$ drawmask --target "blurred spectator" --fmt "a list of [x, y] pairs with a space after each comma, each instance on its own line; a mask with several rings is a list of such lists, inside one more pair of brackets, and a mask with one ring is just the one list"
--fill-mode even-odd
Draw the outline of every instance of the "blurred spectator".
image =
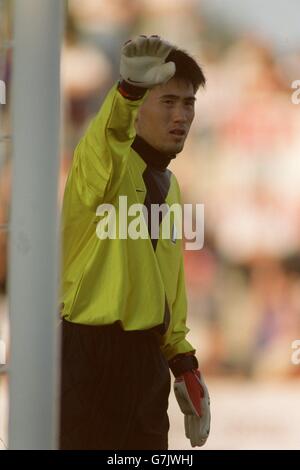
[[64, 109], [65, 142], [64, 144], [66, 152], [72, 152], [79, 139], [87, 120], [91, 114], [95, 113], [101, 102], [101, 98], [111, 84], [112, 79], [111, 75], [112, 71], [111, 63], [101, 51], [89, 45], [82, 44], [78, 39], [78, 35], [76, 26], [69, 15], [68, 17], [64, 44], [62, 50], [61, 74]]
[[131, 34], [132, 29], [136, 23], [141, 8], [139, 0], [86, 0], [83, 2], [79, 0], [69, 0], [69, 11], [71, 16], [75, 21], [77, 25], [80, 37], [83, 42], [96, 48], [105, 54], [112, 64], [114, 78], [118, 77], [118, 68], [120, 48], [120, 44], [126, 41]]

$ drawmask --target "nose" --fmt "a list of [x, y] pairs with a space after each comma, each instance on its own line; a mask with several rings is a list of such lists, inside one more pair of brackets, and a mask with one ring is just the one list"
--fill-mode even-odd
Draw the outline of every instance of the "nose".
[[188, 115], [187, 111], [184, 106], [178, 105], [180, 106], [176, 106], [174, 110], [173, 119], [174, 123], [186, 123], [188, 120]]

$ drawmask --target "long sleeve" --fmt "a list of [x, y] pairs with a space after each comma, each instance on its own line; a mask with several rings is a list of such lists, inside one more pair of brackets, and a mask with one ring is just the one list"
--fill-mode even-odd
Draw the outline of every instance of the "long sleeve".
[[90, 124], [84, 136], [79, 143], [75, 151], [73, 165], [69, 177], [68, 184], [76, 188], [77, 195], [82, 203], [94, 210], [97, 205], [103, 201], [108, 202], [114, 197], [120, 185], [125, 172], [132, 142], [135, 136], [134, 124], [139, 107], [144, 99], [131, 100], [124, 97], [117, 89], [116, 84], [108, 94], [100, 110]]
[[178, 278], [176, 299], [175, 300], [172, 309], [172, 318], [170, 330], [167, 334], [165, 340], [162, 350], [167, 360], [169, 360], [182, 353], [195, 352], [195, 350], [191, 344], [186, 340], [186, 336], [189, 331], [186, 325], [187, 303], [185, 284], [184, 271], [183, 259], [181, 259], [181, 264]]

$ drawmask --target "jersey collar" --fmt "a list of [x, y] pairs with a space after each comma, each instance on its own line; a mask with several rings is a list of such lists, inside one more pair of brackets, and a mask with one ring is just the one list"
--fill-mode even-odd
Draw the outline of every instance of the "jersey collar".
[[136, 135], [135, 139], [132, 145], [132, 147], [140, 156], [146, 163], [147, 165], [152, 167], [160, 171], [164, 171], [167, 167], [172, 159], [176, 158], [176, 154], [172, 154], [168, 155], [161, 152], [157, 150], [149, 144], [142, 138], [140, 136]]

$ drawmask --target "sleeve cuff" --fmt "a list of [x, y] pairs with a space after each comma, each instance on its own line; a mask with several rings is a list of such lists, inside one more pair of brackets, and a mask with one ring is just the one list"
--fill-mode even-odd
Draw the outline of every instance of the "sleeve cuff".
[[118, 84], [118, 90], [122, 96], [130, 100], [137, 100], [142, 99], [146, 92], [147, 92], [147, 88], [143, 88], [130, 84], [124, 80], [120, 80]]
[[191, 354], [187, 353], [188, 354], [181, 354], [177, 355], [169, 361], [169, 366], [174, 376], [177, 377], [181, 375], [185, 372], [195, 369], [198, 369], [199, 367], [198, 361], [195, 355], [190, 353]]

